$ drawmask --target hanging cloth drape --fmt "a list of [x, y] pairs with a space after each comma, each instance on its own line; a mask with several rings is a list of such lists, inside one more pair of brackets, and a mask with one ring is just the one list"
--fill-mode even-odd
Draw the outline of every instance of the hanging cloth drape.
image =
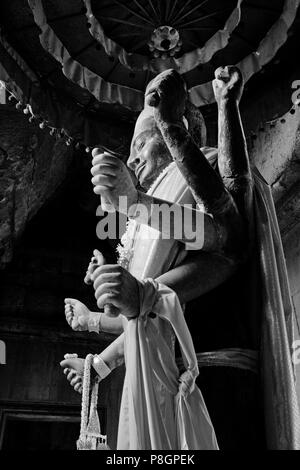
[[261, 368], [264, 398], [264, 406], [267, 444], [269, 449], [284, 450], [300, 450], [300, 427], [299, 408], [297, 399], [293, 369], [291, 358], [291, 350], [293, 339], [293, 308], [290, 294], [286, 267], [279, 229], [272, 196], [271, 189], [256, 169], [253, 170], [255, 182], [255, 196], [254, 205], [257, 230], [257, 242], [259, 247], [263, 300], [262, 323]]
[[[263, 302], [261, 316], [261, 336], [260, 359], [265, 422], [265, 431], [267, 446], [269, 450], [300, 450], [300, 425], [299, 404], [297, 398], [294, 373], [292, 364], [293, 322], [293, 309], [285, 260], [271, 188], [261, 175], [257, 168], [253, 166], [252, 171], [254, 182], [254, 217], [256, 229], [256, 241], [259, 250], [260, 264], [260, 273]], [[211, 164], [215, 168], [217, 164], [217, 153], [211, 152], [211, 156], [207, 156]]]
[[[125, 351], [126, 369], [119, 423], [118, 441], [117, 450], [186, 450], [190, 449], [217, 450], [218, 447], [215, 434], [201, 393], [195, 382], [198, 372], [197, 360], [190, 333], [184, 319], [183, 311], [177, 296], [171, 289], [150, 279], [143, 281], [140, 291], [141, 312], [138, 318], [129, 321], [125, 326]], [[174, 336], [175, 334], [180, 344], [185, 371], [180, 375], [175, 362], [174, 347]], [[150, 318], [148, 313], [155, 314], [157, 318]]]

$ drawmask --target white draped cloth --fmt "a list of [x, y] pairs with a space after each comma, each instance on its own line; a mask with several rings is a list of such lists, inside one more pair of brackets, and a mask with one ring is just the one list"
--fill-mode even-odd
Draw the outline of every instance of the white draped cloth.
[[[182, 262], [186, 254], [183, 243], [170, 239], [162, 239], [161, 233], [148, 226], [131, 221], [127, 235], [123, 241], [126, 251], [132, 253], [129, 263], [129, 271], [143, 283], [140, 292], [140, 316], [128, 322], [124, 319], [126, 377], [125, 378], [120, 413], [117, 449], [138, 450], [173, 450], [204, 449], [217, 450], [218, 446], [213, 427], [201, 393], [195, 382], [198, 372], [197, 360], [191, 336], [184, 318], [183, 309], [175, 292], [165, 286], [152, 280]], [[160, 175], [148, 193], [163, 199], [183, 204], [192, 204], [195, 208], [195, 201], [184, 179], [174, 162]], [[180, 374], [175, 362], [175, 335], [180, 345], [185, 372]]]
[[[125, 352], [126, 370], [120, 414], [117, 450], [217, 450], [218, 446], [213, 427], [201, 393], [195, 382], [198, 372], [197, 360], [191, 336], [185, 321], [183, 311], [177, 296], [170, 288], [149, 279], [144, 282], [140, 292], [141, 309], [139, 317], [128, 322], [125, 331]], [[180, 375], [175, 361], [174, 350], [174, 333], [179, 342], [186, 371]], [[152, 318], [154, 313], [156, 317]]]

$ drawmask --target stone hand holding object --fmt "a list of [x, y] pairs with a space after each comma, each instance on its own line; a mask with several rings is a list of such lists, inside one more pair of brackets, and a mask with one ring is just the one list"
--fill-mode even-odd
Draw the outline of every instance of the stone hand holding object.
[[[94, 148], [92, 153], [93, 157], [91, 173], [93, 176], [91, 180], [94, 186], [94, 192], [104, 198], [109, 205], [109, 211], [113, 209], [127, 214], [127, 209], [138, 201], [138, 193], [128, 169], [124, 163], [117, 157], [108, 153], [102, 153], [102, 150], [98, 148]], [[125, 205], [120, 203], [120, 196], [127, 198]]]
[[169, 123], [182, 123], [182, 121], [187, 101], [187, 89], [184, 81], [178, 72], [173, 69], [169, 69], [160, 74], [150, 82], [146, 90], [145, 97], [145, 104], [154, 108], [154, 117], [158, 123], [164, 122]]
[[84, 331], [88, 330], [88, 321], [91, 313], [87, 307], [83, 303], [76, 299], [70, 298], [65, 298], [65, 315], [67, 322], [71, 327], [75, 331]]
[[237, 67], [233, 66], [228, 66], [224, 67], [219, 67], [215, 72], [215, 80], [212, 81], [215, 97], [218, 104], [222, 101], [226, 101], [229, 100], [234, 102], [239, 103], [243, 90], [243, 79], [242, 75], [240, 71]]
[[106, 264], [101, 266], [96, 269], [93, 275], [95, 295], [97, 302], [98, 308], [101, 308], [110, 301], [118, 310], [121, 313], [129, 319], [137, 317], [139, 314], [140, 303], [139, 292], [139, 281], [125, 269], [118, 264], [110, 265]]
[[[92, 276], [95, 270], [99, 267], [106, 264], [105, 258], [99, 250], [95, 249], [93, 252], [93, 257], [92, 257], [87, 270], [86, 275], [84, 279], [84, 282], [89, 285], [93, 284], [93, 281]], [[104, 313], [108, 316], [114, 317], [119, 315], [119, 313], [118, 309], [114, 306], [108, 303], [109, 304], [105, 304], [104, 309]]]
[[77, 354], [64, 354], [64, 360], [60, 362], [60, 365], [63, 369], [63, 373], [67, 376], [67, 380], [69, 381], [71, 386], [79, 393], [82, 393], [82, 382], [84, 369], [84, 365], [85, 359], [79, 358]]

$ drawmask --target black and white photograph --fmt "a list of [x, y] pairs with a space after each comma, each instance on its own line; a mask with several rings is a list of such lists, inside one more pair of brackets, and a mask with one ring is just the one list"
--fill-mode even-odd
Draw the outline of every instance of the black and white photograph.
[[203, 460], [201, 451], [242, 451], [247, 455], [257, 451], [300, 450], [300, 0], [0, 0], [0, 451], [20, 452], [98, 450], [98, 465], [136, 468], [148, 465], [199, 465]]

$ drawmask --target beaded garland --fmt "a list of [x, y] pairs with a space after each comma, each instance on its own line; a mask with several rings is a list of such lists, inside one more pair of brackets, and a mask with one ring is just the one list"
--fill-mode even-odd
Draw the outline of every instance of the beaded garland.
[[107, 436], [102, 434], [97, 410], [99, 379], [97, 378], [91, 382], [91, 368], [94, 356], [93, 354], [88, 354], [85, 359], [83, 381], [81, 417], [81, 422], [80, 435], [77, 441], [77, 450], [109, 450], [107, 443]]
[[[118, 245], [116, 250], [118, 254], [118, 264], [124, 268], [124, 269], [128, 269], [134, 253], [134, 249], [135, 235], [138, 224], [135, 220], [131, 219], [133, 220], [128, 220], [126, 226], [126, 230], [121, 239]], [[152, 184], [150, 188], [147, 192], [147, 194], [151, 194], [158, 181], [162, 179], [168, 172], [173, 162], [166, 166], [162, 172], [160, 173]]]

